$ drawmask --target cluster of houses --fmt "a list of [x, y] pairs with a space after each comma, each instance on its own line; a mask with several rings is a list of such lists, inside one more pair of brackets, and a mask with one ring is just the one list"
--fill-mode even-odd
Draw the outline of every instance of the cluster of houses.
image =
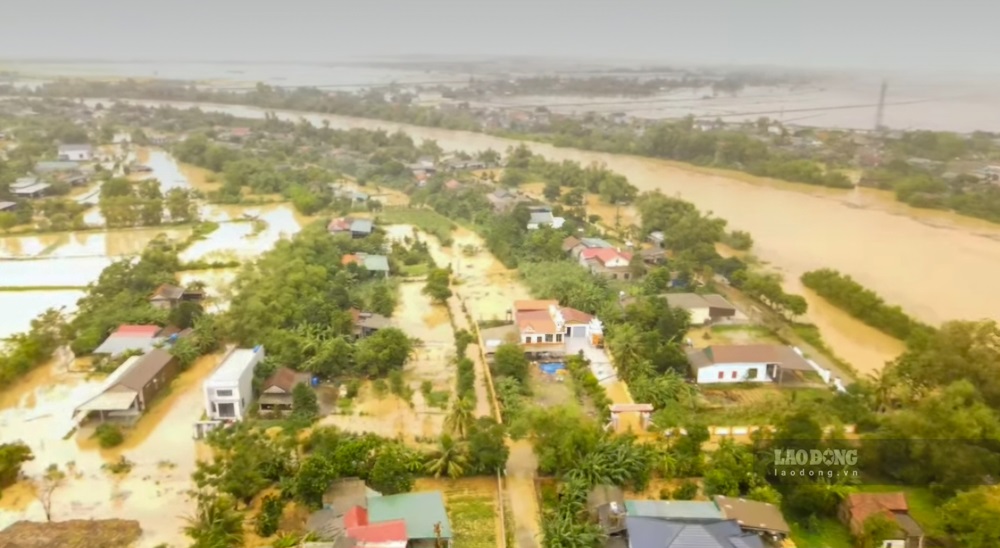
[[[180, 363], [169, 350], [180, 340], [190, 335], [192, 331], [154, 325], [122, 325], [112, 333], [92, 352], [98, 360], [116, 360], [129, 355], [106, 379], [98, 390], [74, 409], [74, 420], [79, 424], [89, 419], [134, 423], [148, 408], [151, 403], [181, 371]], [[254, 371], [265, 356], [264, 347], [253, 348], [233, 348], [226, 353], [217, 367], [203, 383], [205, 419], [196, 425], [196, 437], [221, 424], [243, 420], [255, 405], [261, 414], [292, 411], [292, 390], [300, 383], [312, 385], [312, 376], [284, 367], [280, 368], [261, 385], [259, 397], [255, 397], [253, 385]], [[198, 301], [205, 297], [202, 292], [163, 283], [150, 295], [149, 301], [154, 307], [170, 310], [187, 301]], [[387, 317], [353, 308], [350, 312], [353, 321], [355, 338], [364, 338], [390, 325]]]
[[[782, 542], [789, 536], [790, 529], [779, 508], [772, 504], [733, 497], [717, 496], [708, 501], [656, 500], [625, 500], [622, 490], [611, 486], [599, 486], [592, 490], [588, 498], [588, 509], [591, 517], [608, 536], [605, 546], [622, 548], [762, 548]], [[904, 493], [853, 493], [844, 500], [839, 510], [840, 518], [856, 537], [862, 535], [865, 521], [874, 515], [883, 514], [898, 526], [880, 545], [885, 548], [924, 548], [924, 534], [920, 526], [910, 515]]]
[[356, 478], [341, 478], [332, 483], [322, 497], [322, 509], [310, 515], [305, 527], [311, 534], [321, 540], [310, 545], [319, 548], [443, 548], [452, 546], [453, 534], [441, 491], [429, 491], [384, 495], [368, 487], [363, 480]]
[[[87, 184], [92, 167], [82, 165], [93, 160], [93, 148], [89, 145], [60, 145], [58, 151], [58, 161], [39, 161], [34, 167], [33, 174], [19, 178], [8, 186], [8, 191], [13, 197], [23, 199], [36, 199], [46, 196], [52, 190], [52, 183], [59, 182], [73, 186]], [[16, 203], [9, 202], [0, 202], [0, 211], [13, 209]]]

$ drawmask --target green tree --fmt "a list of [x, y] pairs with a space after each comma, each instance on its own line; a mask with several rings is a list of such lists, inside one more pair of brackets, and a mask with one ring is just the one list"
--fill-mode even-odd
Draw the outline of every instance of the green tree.
[[318, 400], [315, 392], [310, 386], [305, 383], [299, 383], [294, 386], [292, 393], [293, 409], [293, 414], [297, 417], [310, 421], [314, 420], [319, 414], [319, 409]]
[[393, 370], [401, 370], [412, 353], [415, 343], [400, 330], [395, 328], [386, 328], [379, 331], [357, 343], [355, 360], [359, 370], [364, 374], [371, 376], [379, 376], [384, 375]]
[[263, 498], [260, 511], [256, 517], [255, 522], [255, 529], [258, 535], [264, 537], [268, 537], [277, 532], [282, 514], [285, 505], [285, 501], [279, 497], [274, 495], [269, 495]]
[[980, 486], [968, 491], [960, 493], [943, 505], [940, 512], [944, 530], [960, 545], [967, 548], [991, 548], [1000, 545], [1000, 489], [994, 486]]
[[368, 484], [377, 491], [386, 495], [407, 492], [411, 490], [413, 486], [416, 472], [422, 471], [422, 464], [419, 457], [405, 447], [397, 443], [388, 443], [379, 449], [378, 454], [368, 476]]
[[444, 304], [452, 296], [452, 292], [449, 286], [450, 280], [450, 271], [447, 269], [442, 269], [434, 268], [429, 271], [423, 291], [424, 294], [429, 296], [436, 304]]
[[475, 418], [475, 407], [474, 402], [468, 397], [455, 400], [449, 413], [445, 420], [444, 426], [451, 434], [462, 440], [467, 438]]
[[877, 513], [868, 517], [862, 525], [862, 530], [856, 539], [858, 548], [879, 548], [883, 545], [883, 541], [889, 538], [894, 534], [898, 527], [894, 520], [884, 513]]
[[524, 353], [524, 351], [520, 345], [511, 343], [505, 343], [498, 346], [494, 356], [494, 361], [493, 366], [497, 375], [509, 377], [515, 379], [523, 384], [527, 383], [528, 379], [530, 364]]
[[243, 545], [243, 515], [236, 510], [232, 500], [224, 496], [216, 496], [203, 494], [199, 498], [197, 508], [194, 514], [187, 518], [187, 524], [184, 528], [184, 533], [194, 541], [192, 548], [230, 548]]
[[19, 441], [0, 444], [0, 489], [14, 483], [17, 479], [20, 473], [22, 463], [34, 460], [34, 456], [29, 446]]
[[461, 477], [469, 471], [469, 460], [466, 443], [453, 439], [449, 434], [443, 434], [439, 441], [439, 447], [430, 457], [426, 465], [426, 471], [436, 477], [446, 475], [453, 479]]
[[467, 440], [468, 444], [470, 463], [473, 473], [485, 475], [492, 474], [504, 467], [509, 454], [509, 449], [505, 442], [505, 430], [503, 425], [498, 423], [492, 417], [479, 417], [471, 426]]
[[191, 199], [190, 193], [187, 190], [179, 188], [173, 188], [166, 193], [165, 205], [172, 221], [177, 222], [190, 222], [197, 219], [197, 208]]
[[8, 232], [10, 229], [19, 224], [17, 216], [15, 214], [8, 212], [0, 212], [0, 228], [6, 232]]

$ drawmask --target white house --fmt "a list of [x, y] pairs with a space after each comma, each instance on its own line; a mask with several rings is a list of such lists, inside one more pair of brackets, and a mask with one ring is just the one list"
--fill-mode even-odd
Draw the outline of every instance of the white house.
[[93, 157], [93, 149], [91, 145], [87, 144], [68, 144], [66, 145], [60, 145], [58, 151], [58, 156], [60, 160], [67, 161], [90, 161]]
[[689, 351], [688, 358], [692, 373], [698, 384], [738, 383], [743, 382], [781, 382], [782, 372], [786, 370], [795, 371], [813, 371], [812, 367], [794, 348], [780, 345], [756, 344], [752, 345], [717, 345]]
[[205, 410], [209, 420], [242, 420], [253, 399], [252, 382], [255, 365], [263, 359], [265, 354], [262, 345], [251, 349], [235, 349], [230, 352], [219, 366], [204, 383]]
[[555, 229], [561, 228], [565, 223], [565, 218], [555, 216], [549, 211], [534, 211], [530, 213], [530, 218], [526, 228], [530, 230], [535, 230], [543, 226], [550, 226]]
[[689, 312], [691, 325], [706, 325], [720, 321], [733, 320], [736, 316], [737, 309], [723, 297], [716, 294], [707, 294], [703, 295], [692, 293], [670, 293], [663, 295], [671, 308], [680, 308]]

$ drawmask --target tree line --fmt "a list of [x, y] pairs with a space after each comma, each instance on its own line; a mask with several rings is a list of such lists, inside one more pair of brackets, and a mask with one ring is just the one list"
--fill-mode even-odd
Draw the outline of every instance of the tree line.
[[858, 283], [851, 277], [831, 269], [820, 269], [804, 273], [800, 278], [804, 285], [839, 308], [843, 309], [854, 317], [869, 325], [901, 340], [906, 341], [915, 336], [926, 334], [933, 329], [907, 315], [899, 306], [889, 305], [882, 297]]

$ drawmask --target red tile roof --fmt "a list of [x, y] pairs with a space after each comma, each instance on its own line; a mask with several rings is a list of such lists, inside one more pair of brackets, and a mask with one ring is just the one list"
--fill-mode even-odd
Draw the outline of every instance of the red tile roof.
[[461, 183], [455, 179], [451, 179], [453, 180], [449, 180], [444, 186], [448, 189], [451, 190], [455, 190], [461, 187]]
[[604, 264], [617, 258], [622, 258], [629, 262], [632, 258], [632, 254], [628, 252], [621, 252], [612, 248], [590, 248], [582, 251], [580, 256], [584, 260], [588, 260], [595, 259]]
[[593, 316], [573, 308], [563, 307], [560, 310], [565, 322], [570, 323], [579, 323], [588, 324], [593, 318]]
[[856, 533], [862, 531], [864, 522], [875, 513], [909, 512], [904, 492], [891, 492], [889, 493], [851, 493], [844, 503], [848, 508], [850, 516], [850, 528]]
[[516, 316], [516, 322], [520, 331], [523, 333], [528, 332], [542, 334], [556, 333], [556, 326], [547, 310], [531, 310], [529, 311], [519, 311]]
[[351, 226], [352, 221], [351, 219], [342, 217], [331, 220], [328, 226], [328, 231], [334, 232], [341, 231], [349, 231]]
[[351, 264], [362, 264], [362, 259], [356, 255], [352, 254], [347, 254], [342, 257], [341, 262], [344, 266]]

